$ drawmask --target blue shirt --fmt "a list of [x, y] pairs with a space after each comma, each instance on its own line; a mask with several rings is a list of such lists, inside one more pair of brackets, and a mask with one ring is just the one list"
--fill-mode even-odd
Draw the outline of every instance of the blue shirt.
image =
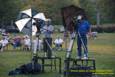
[[76, 30], [77, 32], [78, 30], [81, 35], [85, 35], [89, 32], [90, 26], [89, 22], [85, 20], [81, 20], [83, 21], [77, 23], [77, 27], [78, 26]]

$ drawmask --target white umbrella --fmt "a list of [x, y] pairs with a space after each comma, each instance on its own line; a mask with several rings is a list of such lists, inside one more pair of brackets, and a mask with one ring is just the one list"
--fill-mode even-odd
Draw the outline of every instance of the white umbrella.
[[[28, 9], [20, 12], [22, 14], [22, 18], [21, 19], [15, 22], [16, 25], [16, 24], [19, 30], [18, 30], [23, 32], [27, 34], [34, 34], [35, 35], [36, 32], [37, 32], [36, 30], [37, 28], [35, 29], [35, 26], [34, 26], [35, 31], [34, 30], [32, 30], [32, 27], [33, 25], [32, 25], [35, 22], [36, 22], [35, 19], [40, 19], [40, 20], [46, 21], [46, 19], [44, 13], [35, 13], [34, 10], [31, 9]], [[23, 30], [24, 27], [26, 27], [26, 29]], [[30, 33], [30, 32], [34, 32], [34, 33]], [[28, 23], [29, 23], [29, 24]], [[28, 25], [27, 24], [28, 24]], [[23, 31], [22, 30], [23, 30]], [[30, 30], [31, 30], [31, 31]]]
[[[31, 36], [31, 50], [32, 48], [32, 35], [36, 35], [37, 29], [37, 28], [41, 28], [41, 21], [46, 21], [46, 19], [44, 13], [38, 13], [36, 12], [32, 9], [26, 9], [28, 10], [21, 11], [20, 13], [21, 17], [20, 15], [21, 18], [17, 21], [15, 23], [19, 30], [20, 31]], [[35, 62], [37, 66], [38, 64], [36, 62], [36, 57], [35, 56], [31, 56], [34, 57], [32, 59], [32, 63], [31, 64], [33, 65], [30, 66], [34, 72], [35, 66]], [[33, 24], [34, 22], [39, 24], [40, 25]], [[39, 19], [39, 22], [35, 20], [38, 19]], [[35, 54], [37, 55], [37, 53], [32, 53]], [[29, 62], [27, 65], [30, 64]], [[30, 68], [29, 70], [31, 70]], [[26, 71], [28, 71], [27, 69]]]

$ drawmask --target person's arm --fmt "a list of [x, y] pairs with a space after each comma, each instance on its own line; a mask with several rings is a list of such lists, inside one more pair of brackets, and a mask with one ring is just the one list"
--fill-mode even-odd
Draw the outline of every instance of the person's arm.
[[88, 23], [89, 28], [88, 33], [89, 37], [90, 36], [92, 35], [91, 30], [91, 25]]

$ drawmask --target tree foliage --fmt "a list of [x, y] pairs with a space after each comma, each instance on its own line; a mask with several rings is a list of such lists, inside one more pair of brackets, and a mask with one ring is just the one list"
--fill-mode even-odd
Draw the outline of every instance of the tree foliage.
[[21, 10], [23, 10], [33, 7], [31, 8], [37, 9], [38, 12], [42, 12], [45, 13], [45, 14], [47, 18], [51, 18], [52, 19], [54, 24], [62, 24], [61, 15], [61, 9], [62, 7], [74, 4], [74, 5], [79, 6], [85, 9], [86, 12], [89, 18], [89, 19], [93, 24], [96, 23], [96, 13], [97, 7], [100, 12], [101, 18], [101, 22], [103, 23], [107, 22], [106, 23], [114, 22], [115, 20], [115, 14], [114, 16], [115, 10], [114, 11], [115, 7], [115, 0], [0, 0], [0, 25], [5, 24], [3, 25], [8, 24], [12, 21], [10, 20], [15, 20], [18, 14]]
[[100, 0], [100, 3], [101, 7], [100, 8], [102, 12], [102, 18], [103, 22], [107, 23], [106, 22], [108, 23], [115, 22], [115, 0]]
[[28, 6], [29, 7], [33, 7], [33, 8], [38, 10], [40, 12], [44, 12], [47, 18], [51, 18], [52, 19], [54, 24], [62, 24], [62, 22], [61, 18], [62, 20], [61, 15], [61, 8], [72, 4], [75, 4], [73, 1], [77, 1], [79, 0], [75, 0], [71, 1], [73, 0], [29, 0], [28, 5], [24, 7], [28, 8], [26, 7]]
[[0, 23], [1, 27], [3, 25], [7, 25], [12, 21], [10, 20], [14, 20], [16, 17], [17, 12], [18, 14], [19, 6], [16, 5], [20, 3], [19, 2], [15, 0], [0, 0]]
[[94, 24], [96, 23], [96, 14], [98, 10], [100, 14], [101, 23], [110, 23], [115, 22], [115, 13], [114, 15], [115, 9], [114, 11], [115, 7], [115, 0], [79, 0], [80, 2], [81, 7], [85, 9], [89, 17], [90, 21]]

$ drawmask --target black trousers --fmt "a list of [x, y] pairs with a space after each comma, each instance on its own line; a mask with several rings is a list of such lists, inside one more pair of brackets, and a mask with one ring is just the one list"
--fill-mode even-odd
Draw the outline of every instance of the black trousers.
[[[52, 38], [44, 38], [43, 41], [43, 48], [44, 52], [46, 52], [48, 57], [51, 57], [52, 56], [52, 52], [51, 48], [49, 48], [52, 47]], [[49, 44], [49, 45], [48, 46], [48, 44]], [[50, 47], [49, 46], [50, 44]]]

